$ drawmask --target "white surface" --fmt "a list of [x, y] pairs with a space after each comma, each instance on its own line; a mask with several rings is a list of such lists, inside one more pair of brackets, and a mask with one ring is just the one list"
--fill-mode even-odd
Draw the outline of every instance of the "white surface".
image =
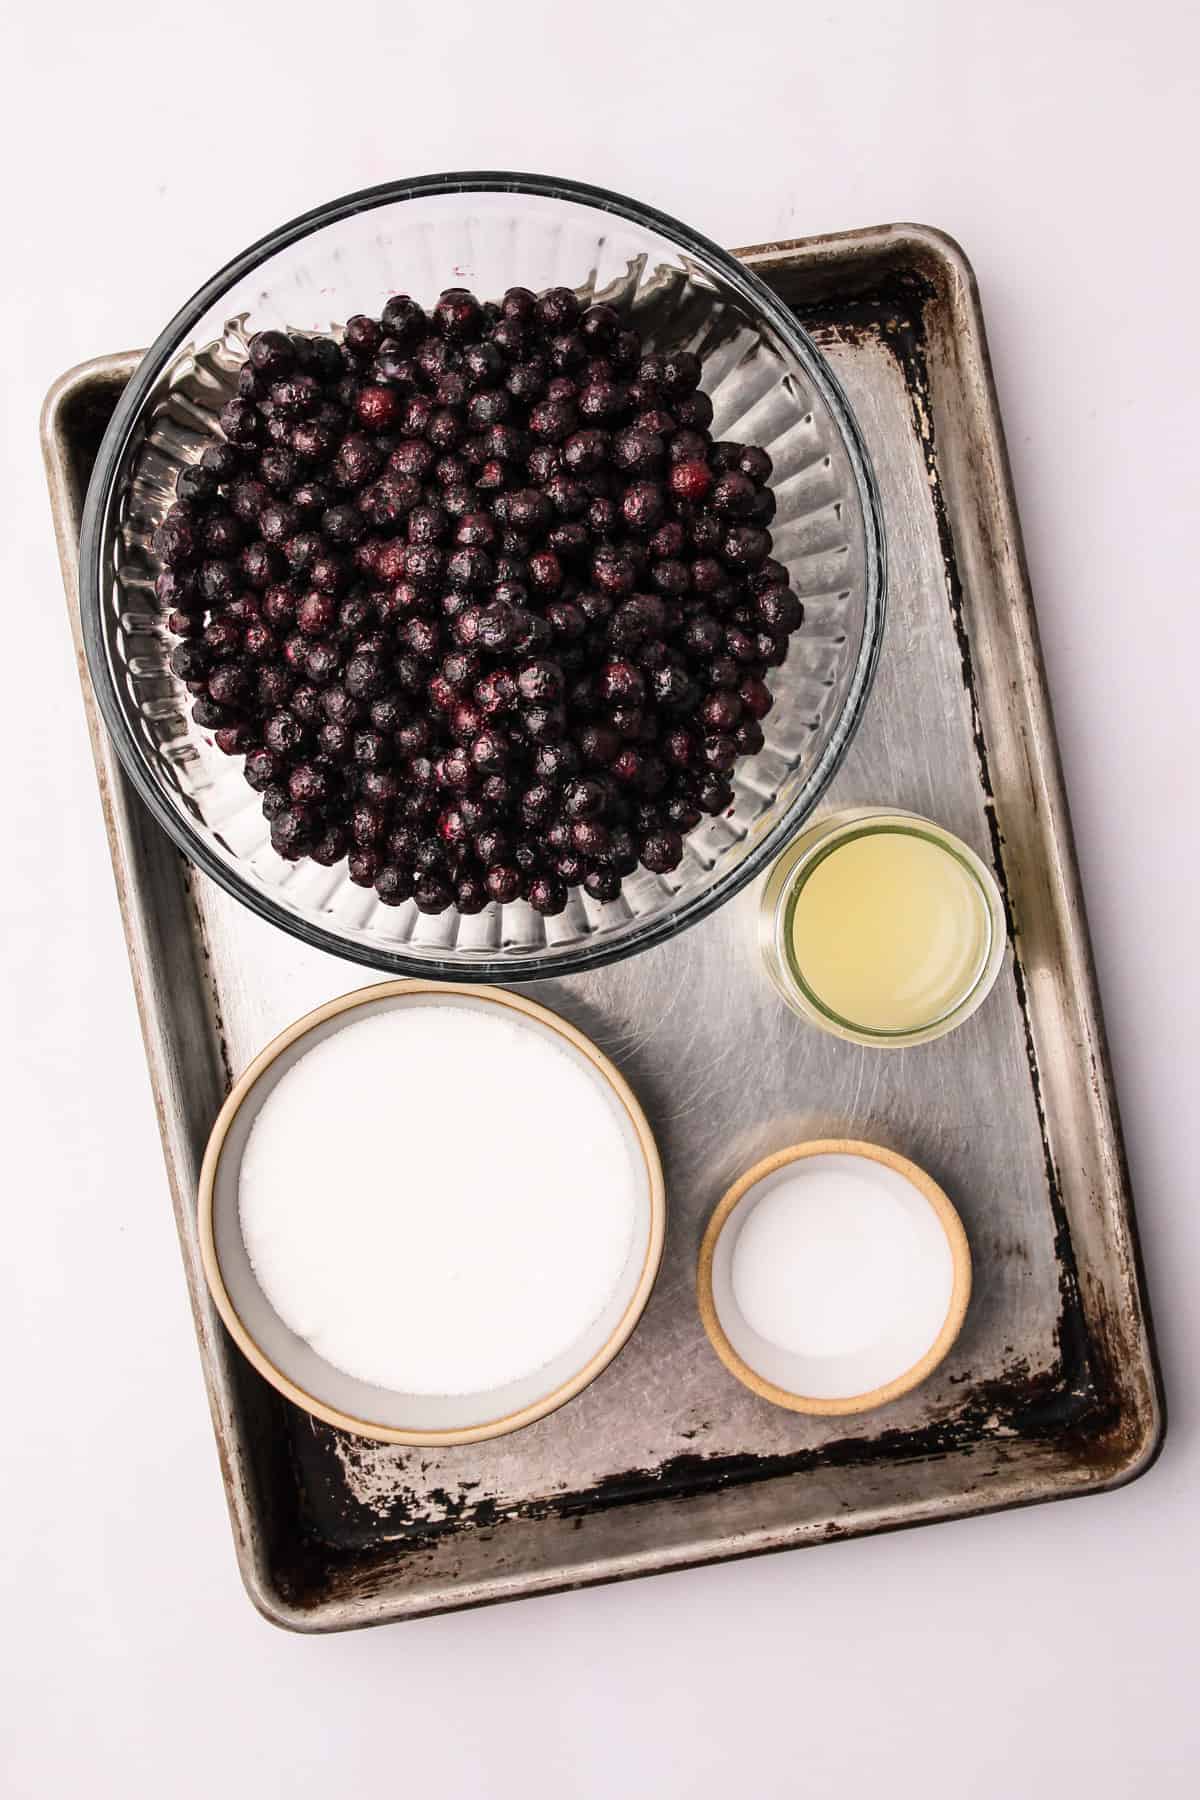
[[[7, 1381], [3, 1466], [0, 1788], [15, 1798], [295, 1800], [401, 1792], [467, 1800], [843, 1796], [1180, 1796], [1195, 1792], [1200, 1743], [1195, 1673], [1200, 1227], [1195, 1175], [1197, 966], [1195, 430], [1197, 250], [1192, 220], [1200, 22], [1185, 2], [830, 3], [424, 4], [150, 6], [18, 5], [3, 9], [2, 518], [7, 770], [4, 829], [6, 1204], [0, 1329]], [[1164, 1458], [1143, 1481], [1115, 1495], [324, 1641], [287, 1638], [258, 1620], [240, 1592], [192, 1336], [62, 606], [35, 437], [38, 403], [56, 373], [91, 354], [140, 345], [215, 266], [273, 224], [330, 195], [390, 176], [492, 164], [573, 173], [646, 197], [730, 244], [914, 217], [960, 237], [982, 285], [1073, 808], [1173, 1417]]]

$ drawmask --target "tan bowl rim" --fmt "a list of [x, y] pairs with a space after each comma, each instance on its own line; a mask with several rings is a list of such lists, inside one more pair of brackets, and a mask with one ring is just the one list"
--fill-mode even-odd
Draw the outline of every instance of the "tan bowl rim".
[[[825, 1416], [848, 1415], [867, 1411], [903, 1396], [927, 1378], [947, 1354], [959, 1334], [970, 1299], [972, 1280], [970, 1248], [960, 1217], [942, 1188], [918, 1165], [887, 1148], [860, 1140], [822, 1139], [800, 1143], [766, 1157], [744, 1173], [723, 1196], [708, 1222], [701, 1245], [697, 1274], [697, 1300], [704, 1328], [716, 1353], [729, 1372], [757, 1395], [792, 1412]], [[856, 1395], [830, 1399], [797, 1395], [765, 1379], [746, 1363], [732, 1345], [720, 1323], [713, 1294], [712, 1269], [717, 1240], [737, 1207], [750, 1189], [780, 1168], [807, 1157], [834, 1154], [857, 1155], [876, 1162], [906, 1178], [928, 1201], [943, 1228], [950, 1248], [953, 1268], [952, 1290], [946, 1318], [931, 1347], [915, 1364], [885, 1384]]]
[[[497, 987], [450, 982], [399, 979], [369, 985], [327, 1002], [289, 1025], [260, 1052], [235, 1083], [213, 1125], [203, 1160], [198, 1189], [198, 1231], [202, 1264], [212, 1299], [230, 1335], [257, 1372], [288, 1400], [333, 1427], [376, 1441], [412, 1446], [445, 1446], [478, 1442], [510, 1433], [556, 1410], [588, 1386], [610, 1363], [630, 1337], [648, 1301], [662, 1259], [666, 1221], [665, 1185], [658, 1149], [643, 1110], [624, 1076], [583, 1032], [540, 1003]], [[548, 1394], [511, 1414], [473, 1426], [442, 1430], [413, 1430], [380, 1425], [339, 1411], [301, 1389], [265, 1355], [236, 1312], [221, 1273], [214, 1237], [213, 1202], [216, 1175], [225, 1140], [236, 1114], [265, 1071], [300, 1037], [338, 1015], [390, 997], [460, 995], [510, 1008], [558, 1033], [583, 1054], [607, 1081], [631, 1118], [646, 1165], [649, 1186], [650, 1222], [645, 1258], [633, 1295], [609, 1338], [579, 1371]]]

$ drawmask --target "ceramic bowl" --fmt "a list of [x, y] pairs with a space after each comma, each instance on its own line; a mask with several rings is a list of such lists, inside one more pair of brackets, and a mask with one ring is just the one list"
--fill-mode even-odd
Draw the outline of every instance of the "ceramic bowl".
[[[608, 1365], [633, 1332], [652, 1290], [662, 1256], [666, 1211], [662, 1170], [654, 1139], [639, 1103], [618, 1070], [581, 1032], [542, 1006], [510, 992], [445, 983], [390, 982], [332, 1000], [287, 1028], [249, 1067], [232, 1090], [212, 1130], [202, 1169], [199, 1193], [199, 1233], [204, 1269], [214, 1302], [234, 1340], [261, 1375], [290, 1400], [327, 1423], [370, 1439], [414, 1445], [454, 1445], [499, 1436], [539, 1419], [579, 1393]], [[244, 1242], [239, 1213], [240, 1161], [259, 1109], [288, 1070], [316, 1044], [380, 1009], [446, 1007], [503, 1008], [527, 1030], [553, 1034], [590, 1079], [603, 1084], [645, 1176], [637, 1192], [634, 1232], [626, 1261], [606, 1307], [553, 1361], [521, 1379], [486, 1392], [441, 1396], [407, 1394], [373, 1386], [336, 1368], [283, 1322], [260, 1285]], [[397, 1096], [396, 1128], [403, 1130], [403, 1096]]]
[[[755, 1165], [727, 1192], [712, 1215], [703, 1239], [698, 1270], [698, 1301], [704, 1326], [718, 1356], [730, 1372], [761, 1397], [795, 1412], [830, 1415], [860, 1413], [898, 1398], [920, 1384], [946, 1356], [961, 1328], [971, 1293], [971, 1261], [966, 1236], [957, 1213], [942, 1189], [913, 1162], [885, 1148], [848, 1140], [818, 1140], [788, 1148]], [[880, 1259], [891, 1247], [898, 1276], [893, 1288], [887, 1284], [870, 1321], [861, 1327], [850, 1304], [839, 1318], [840, 1288], [834, 1285], [824, 1294], [820, 1326], [792, 1313], [769, 1338], [748, 1321], [740, 1293], [738, 1250], [744, 1234], [779, 1223], [760, 1210], [787, 1184], [788, 1206], [805, 1207], [808, 1187], [830, 1173], [849, 1183], [846, 1236], [836, 1247], [838, 1281], [853, 1287], [856, 1257], [878, 1291]]]

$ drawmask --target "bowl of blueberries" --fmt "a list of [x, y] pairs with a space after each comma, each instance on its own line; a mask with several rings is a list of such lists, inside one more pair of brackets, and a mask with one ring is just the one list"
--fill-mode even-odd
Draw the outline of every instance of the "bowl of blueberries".
[[137, 368], [105, 436], [88, 493], [81, 550], [81, 608], [91, 677], [107, 727], [138, 794], [190, 860], [249, 907], [307, 942], [389, 973], [489, 981], [566, 973], [624, 957], [697, 922], [753, 879], [805, 820], [830, 782], [860, 719], [883, 633], [884, 531], [868, 456], [848, 405], [824, 358], [777, 296], [733, 257], [650, 207], [573, 182], [492, 173], [427, 177], [347, 196], [284, 225], [221, 269], [177, 314]]

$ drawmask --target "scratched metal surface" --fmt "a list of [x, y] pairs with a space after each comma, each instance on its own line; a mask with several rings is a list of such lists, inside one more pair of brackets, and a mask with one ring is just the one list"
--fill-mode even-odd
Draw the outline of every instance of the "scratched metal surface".
[[[730, 1377], [708, 1348], [692, 1295], [695, 1259], [704, 1223], [723, 1190], [756, 1159], [803, 1137], [849, 1135], [884, 1141], [928, 1169], [960, 1205], [980, 1271], [968, 1323], [955, 1351], [929, 1384], [888, 1411], [889, 1426], [917, 1426], [946, 1407], [968, 1378], [995, 1378], [1019, 1360], [1030, 1371], [1047, 1369], [1054, 1357], [1059, 1295], [1045, 1157], [1010, 964], [994, 996], [960, 1033], [932, 1045], [881, 1054], [814, 1032], [784, 1006], [766, 977], [755, 939], [755, 887], [671, 944], [593, 974], [531, 984], [529, 990], [580, 1025], [618, 1063], [645, 1104], [664, 1158], [671, 1214], [663, 1272], [642, 1323], [621, 1358], [575, 1403], [511, 1438], [435, 1452], [338, 1443], [350, 1494], [387, 1517], [402, 1498], [405, 1518], [437, 1519], [484, 1498], [502, 1507], [528, 1497], [583, 1490], [623, 1469], [653, 1468], [682, 1449], [776, 1454], [845, 1434], [845, 1421], [808, 1419], [765, 1405]], [[884, 346], [826, 345], [871, 444], [896, 446], [885, 460], [875, 451], [890, 544], [889, 618], [877, 684], [867, 715], [828, 804], [885, 802], [935, 816], [990, 860], [991, 853], [960, 659], [948, 622], [945, 581], [921, 455], [906, 423], [910, 410], [901, 370]], [[362, 971], [291, 943], [201, 876], [192, 891], [220, 985], [225, 1040], [235, 1074], [301, 1010], [362, 983]]]
[[[673, 943], [594, 974], [535, 984], [529, 989], [585, 1029], [627, 1074], [646, 1107], [665, 1158], [671, 1219], [662, 1275], [639, 1330], [610, 1369], [570, 1406], [507, 1440], [431, 1453], [367, 1444], [314, 1423], [273, 1396], [231, 1351], [211, 1316], [196, 1267], [192, 1218], [196, 1167], [221, 1091], [273, 1034], [310, 1007], [364, 982], [361, 969], [309, 949], [267, 926], [182, 862], [145, 819], [99, 736], [97, 749], [173, 1187], [242, 1563], [253, 1598], [279, 1622], [322, 1630], [1111, 1484], [1146, 1465], [1160, 1435], [1157, 1394], [1100, 1033], [1047, 720], [1041, 732], [1036, 687], [1014, 708], [1014, 673], [1025, 650], [1010, 613], [1020, 551], [997, 499], [960, 485], [936, 429], [979, 476], [989, 388], [968, 400], [979, 369], [954, 353], [965, 279], [953, 256], [929, 235], [898, 241], [884, 231], [761, 252], [754, 260], [798, 306], [844, 383], [874, 457], [887, 521], [891, 581], [887, 632], [876, 691], [828, 805], [884, 801], [931, 815], [960, 834], [997, 870], [1019, 930], [993, 997], [958, 1033], [938, 1044], [878, 1053], [822, 1036], [791, 1015], [768, 985], [755, 944], [755, 889]], [[927, 1167], [959, 1205], [973, 1249], [976, 1288], [965, 1328], [950, 1357], [921, 1390], [860, 1421], [812, 1420], [765, 1405], [729, 1377], [707, 1347], [693, 1300], [694, 1265], [704, 1221], [729, 1181], [767, 1151], [813, 1135], [859, 1135], [889, 1144]], [[51, 419], [48, 452], [69, 584], [72, 549], [71, 431], [61, 412]], [[1095, 1080], [1070, 1060], [1086, 1052]]]

